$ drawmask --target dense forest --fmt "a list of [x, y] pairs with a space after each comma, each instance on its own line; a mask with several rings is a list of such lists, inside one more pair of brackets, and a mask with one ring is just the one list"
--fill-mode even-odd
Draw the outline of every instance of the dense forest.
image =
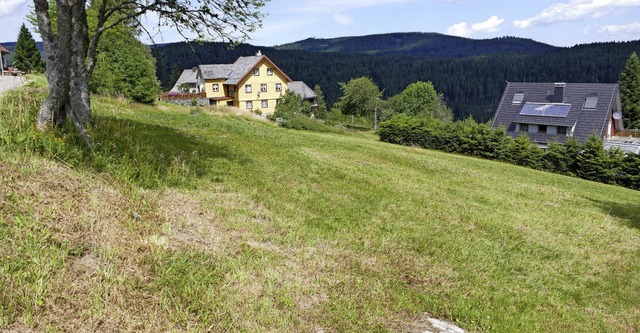
[[241, 56], [252, 55], [260, 49], [294, 80], [302, 80], [312, 87], [317, 84], [322, 88], [329, 106], [336, 102], [341, 94], [339, 82], [346, 82], [353, 78], [364, 76], [371, 78], [382, 90], [385, 98], [398, 94], [410, 84], [417, 81], [432, 81], [436, 89], [444, 94], [446, 103], [453, 108], [456, 118], [461, 119], [470, 115], [483, 123], [491, 118], [500, 100], [506, 81], [547, 82], [579, 82], [612, 83], [618, 82], [620, 73], [633, 50], [640, 53], [640, 41], [584, 44], [568, 48], [553, 48], [545, 51], [527, 52], [513, 52], [493, 54], [482, 54], [460, 58], [454, 58], [443, 56], [433, 57], [409, 55], [375, 55], [355, 53], [327, 52], [312, 52], [259, 47], [243, 44], [230, 50], [226, 44], [216, 43], [193, 44], [181, 43], [166, 44], [155, 48], [153, 52], [157, 59], [157, 75], [165, 89], [170, 89], [182, 70], [202, 64], [231, 63]]

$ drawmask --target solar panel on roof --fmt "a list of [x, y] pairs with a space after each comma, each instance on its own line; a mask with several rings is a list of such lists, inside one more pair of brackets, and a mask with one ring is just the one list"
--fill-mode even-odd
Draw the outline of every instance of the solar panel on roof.
[[571, 106], [570, 104], [545, 104], [525, 103], [519, 115], [543, 116], [556, 117], [567, 117], [569, 111]]

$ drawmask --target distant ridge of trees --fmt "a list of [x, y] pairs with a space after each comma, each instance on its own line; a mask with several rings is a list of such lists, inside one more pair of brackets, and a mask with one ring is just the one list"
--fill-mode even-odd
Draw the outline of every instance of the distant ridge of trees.
[[[189, 44], [185, 43], [165, 44], [152, 51], [157, 59], [157, 75], [164, 88], [168, 89], [172, 86], [182, 70], [206, 63], [231, 63], [241, 56], [253, 55], [259, 49], [295, 80], [304, 80], [309, 86], [320, 85], [330, 108], [341, 95], [339, 82], [347, 82], [353, 78], [365, 76], [370, 78], [383, 90], [384, 98], [395, 96], [412, 83], [420, 81], [431, 81], [436, 90], [443, 93], [446, 104], [452, 108], [456, 119], [464, 119], [471, 116], [478, 121], [485, 122], [492, 117], [499, 102], [507, 81], [516, 82], [574, 82], [617, 83], [621, 72], [632, 52], [640, 52], [640, 41], [584, 44], [568, 48], [556, 48], [540, 52], [514, 52], [472, 56], [461, 58], [406, 56], [400, 55], [375, 55], [333, 52], [312, 52], [261, 47], [243, 44], [229, 50], [226, 44], [218, 43]], [[481, 43], [486, 41], [467, 40], [471, 43]], [[512, 43], [518, 39], [507, 39]]]
[[447, 57], [454, 58], [512, 52], [519, 52], [534, 53], [555, 50], [557, 47], [528, 39], [508, 36], [481, 40], [447, 35], [436, 33], [428, 33], [413, 32], [409, 33], [393, 33], [323, 39], [311, 38], [274, 47], [280, 50], [296, 50], [314, 52], [326, 52], [355, 53], [375, 55], [397, 55], [427, 57]]

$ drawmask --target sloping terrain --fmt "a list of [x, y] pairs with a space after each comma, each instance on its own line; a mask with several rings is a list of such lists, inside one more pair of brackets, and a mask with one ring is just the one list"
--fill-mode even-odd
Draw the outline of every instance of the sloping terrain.
[[370, 134], [322, 134], [281, 129], [265, 122], [206, 109], [181, 108], [168, 105], [150, 107], [104, 98], [93, 98], [97, 126], [92, 131], [97, 156], [86, 155], [75, 137], [33, 133], [28, 124], [43, 93], [39, 84], [29, 84], [19, 93], [6, 93], [0, 101], [0, 331], [211, 331], [278, 332], [415, 331], [427, 315], [456, 323], [468, 331], [517, 332], [566, 331], [632, 332], [640, 330], [640, 192], [493, 162], [382, 143]]

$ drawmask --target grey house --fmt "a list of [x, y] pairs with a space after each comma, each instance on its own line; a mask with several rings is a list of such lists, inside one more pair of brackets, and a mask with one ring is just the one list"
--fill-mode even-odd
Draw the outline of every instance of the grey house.
[[583, 144], [588, 137], [594, 133], [605, 140], [611, 138], [617, 131], [622, 129], [621, 103], [618, 84], [566, 83], [522, 83], [508, 82], [492, 122], [492, 128], [505, 127], [508, 135], [515, 137], [525, 133], [530, 140], [544, 147], [548, 143], [556, 141], [562, 143], [572, 137]]

